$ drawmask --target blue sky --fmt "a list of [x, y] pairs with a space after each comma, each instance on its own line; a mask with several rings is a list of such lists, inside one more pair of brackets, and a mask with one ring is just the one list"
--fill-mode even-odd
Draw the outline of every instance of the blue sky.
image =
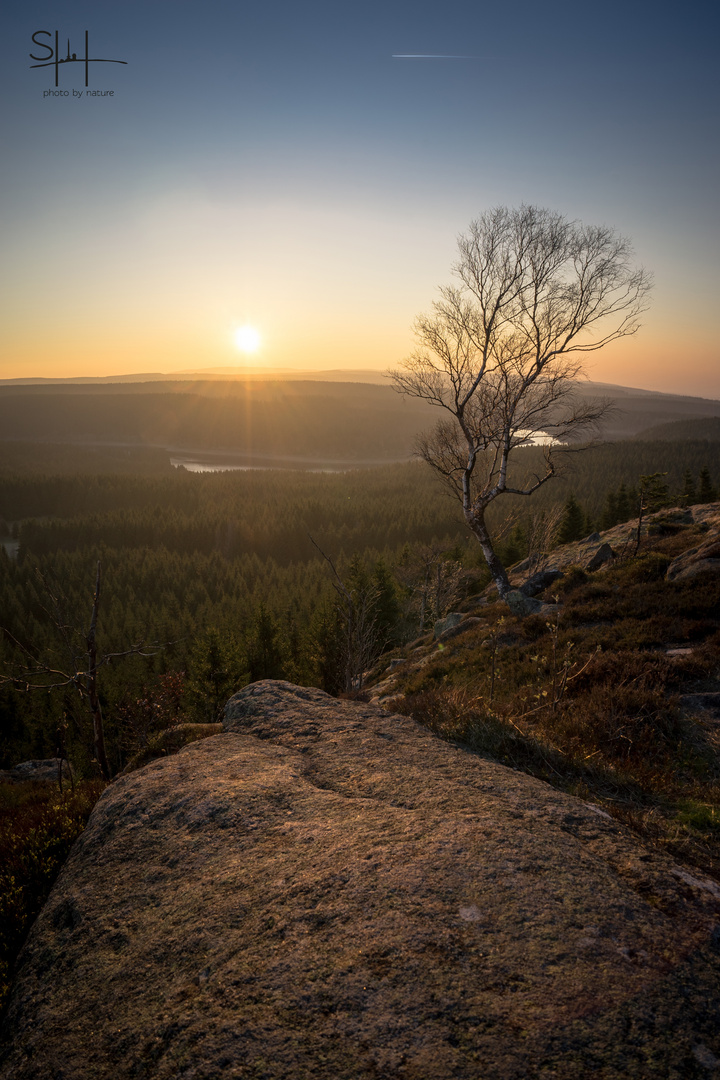
[[[264, 344], [252, 363], [298, 368], [389, 367], [412, 349], [410, 323], [450, 278], [456, 237], [485, 208], [534, 202], [590, 223], [608, 223], [633, 239], [639, 260], [656, 274], [655, 302], [638, 337], [595, 356], [589, 374], [599, 380], [718, 397], [719, 272], [717, 7], [695, 3], [684, 9], [641, 3], [582, 8], [574, 4], [367, 4], [349, 8], [334, 4], [131, 3], [30, 3], [3, 16], [1, 208], [3, 235], [0, 377], [176, 370], [243, 364], [233, 344], [233, 329], [244, 322], [258, 327]], [[55, 29], [79, 54], [88, 29], [92, 54], [128, 62], [91, 67], [90, 89], [113, 89], [113, 97], [45, 97], [54, 69], [31, 69], [32, 33]], [[60, 88], [85, 90], [81, 64], [60, 69]], [[393, 59], [393, 53], [460, 53], [472, 59]]]

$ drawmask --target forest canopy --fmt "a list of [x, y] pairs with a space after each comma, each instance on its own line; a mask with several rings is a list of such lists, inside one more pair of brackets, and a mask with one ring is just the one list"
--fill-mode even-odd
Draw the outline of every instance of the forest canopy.
[[[456, 506], [421, 462], [335, 473], [271, 470], [194, 474], [162, 465], [161, 471], [42, 474], [25, 467], [0, 471], [0, 608], [4, 634], [0, 642], [0, 663], [5, 671], [17, 670], [27, 660], [18, 647], [48, 661], [62, 647], [48, 602], [48, 585], [61, 596], [69, 618], [80, 631], [88, 618], [97, 561], [102, 561], [104, 586], [98, 625], [99, 652], [120, 652], [137, 642], [160, 642], [165, 646], [149, 657], [133, 656], [102, 669], [101, 692], [111, 769], [117, 772], [159, 724], [214, 719], [229, 693], [252, 678], [281, 677], [339, 692], [344, 688], [343, 613], [329, 568], [315, 544], [332, 559], [346, 587], [377, 633], [366, 656], [410, 642], [469, 593], [485, 588], [488, 579]], [[508, 498], [510, 518], [500, 543], [508, 565], [526, 555], [534, 518], [556, 510], [570, 519], [565, 525], [585, 533], [632, 515], [639, 476], [662, 472], [668, 499], [684, 500], [720, 482], [720, 442], [631, 442], [598, 445], [572, 461], [569, 472], [518, 508]], [[0, 688], [0, 768], [24, 759], [50, 757], [62, 744], [85, 774], [93, 776], [91, 733], [81, 704], [70, 691], [27, 695], [7, 684]], [[535, 448], [519, 450], [516, 467], [532, 470]], [[434, 593], [422, 584], [431, 565]], [[565, 509], [572, 495], [572, 516]]]

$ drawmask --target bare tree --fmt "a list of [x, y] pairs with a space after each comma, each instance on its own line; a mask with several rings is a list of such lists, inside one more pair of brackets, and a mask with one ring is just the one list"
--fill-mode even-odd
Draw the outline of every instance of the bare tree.
[[362, 691], [365, 671], [375, 662], [385, 646], [376, 615], [376, 604], [379, 594], [377, 587], [370, 579], [359, 589], [349, 588], [338, 572], [332, 560], [320, 547], [309, 533], [308, 537], [330, 567], [333, 575], [332, 584], [338, 598], [338, 608], [342, 629], [343, 689], [347, 692]]
[[164, 645], [139, 643], [119, 652], [97, 654], [97, 630], [101, 591], [101, 564], [98, 560], [89, 626], [81, 630], [67, 617], [67, 601], [47, 579], [41, 578], [51, 606], [45, 610], [63, 643], [66, 661], [47, 662], [17, 640], [6, 630], [5, 635], [20, 651], [24, 658], [23, 666], [13, 666], [4, 674], [0, 674], [0, 685], [8, 684], [21, 691], [42, 690], [46, 691], [73, 687], [88, 706], [92, 722], [95, 757], [103, 777], [109, 780], [111, 772], [106, 752], [102, 711], [99, 693], [99, 670], [115, 660], [132, 655], [147, 657], [155, 655]]
[[412, 549], [408, 546], [396, 569], [397, 576], [412, 598], [413, 609], [417, 609], [417, 632], [423, 634], [429, 617], [436, 621], [448, 613], [459, 598], [467, 576], [461, 562], [453, 556], [455, 545], [433, 543], [417, 545]]
[[[530, 495], [558, 472], [557, 454], [590, 433], [608, 411], [608, 403], [580, 400], [574, 383], [583, 371], [581, 354], [598, 350], [613, 340], [636, 333], [639, 315], [646, 307], [652, 280], [645, 271], [632, 266], [632, 245], [609, 228], [583, 225], [545, 209], [524, 205], [520, 209], [496, 208], [471, 224], [468, 234], [459, 237], [459, 260], [453, 269], [461, 284], [442, 288], [432, 314], [416, 319], [417, 350], [391, 376], [395, 389], [440, 407], [447, 415], [420, 441], [418, 451], [460, 499], [466, 523], [478, 539], [501, 598], [511, 591], [507, 573], [496, 553], [486, 519], [487, 507], [503, 494]], [[524, 479], [509, 478], [508, 465], [514, 450], [544, 439], [543, 467]]]

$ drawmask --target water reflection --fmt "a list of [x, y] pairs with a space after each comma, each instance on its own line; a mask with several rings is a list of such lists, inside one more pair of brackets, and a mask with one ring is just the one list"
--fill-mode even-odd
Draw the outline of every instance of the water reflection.
[[262, 464], [229, 462], [225, 461], [188, 459], [186, 458], [170, 457], [171, 466], [193, 473], [212, 473], [228, 471], [263, 471], [274, 470], [320, 473], [342, 473], [357, 469], [379, 464], [379, 462], [335, 465], [299, 464], [292, 464], [285, 462], [275, 462]]

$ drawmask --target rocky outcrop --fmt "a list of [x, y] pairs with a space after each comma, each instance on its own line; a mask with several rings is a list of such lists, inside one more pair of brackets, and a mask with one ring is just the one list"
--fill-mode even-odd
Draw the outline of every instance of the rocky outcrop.
[[713, 576], [720, 573], [720, 529], [714, 529], [709, 533], [708, 537], [702, 545], [691, 548], [674, 559], [667, 568], [666, 576], [669, 581], [680, 581], [705, 576]]
[[67, 760], [58, 758], [34, 760], [22, 762], [8, 770], [0, 770], [0, 783], [18, 783], [32, 781], [49, 781], [59, 783], [62, 769], [62, 779], [68, 781], [72, 779], [71, 767]]
[[[570, 566], [579, 565], [590, 570], [587, 564], [594, 559], [605, 546], [610, 547], [610, 553], [604, 551], [592, 569], [601, 571], [613, 565], [613, 558], [622, 559], [631, 556], [636, 550], [638, 521], [634, 519], [615, 526], [600, 533], [594, 533], [583, 540], [562, 545], [551, 552], [552, 566], [555, 571], [566, 571]], [[689, 508], [674, 508], [646, 516], [642, 531], [642, 541], [644, 546], [646, 535], [664, 531], [651, 529], [655, 522], [672, 518], [672, 532], [688, 532], [688, 548], [693, 544], [693, 526], [707, 531], [702, 544], [713, 536], [720, 537], [720, 503], [696, 504]], [[509, 569], [510, 578], [514, 588], [522, 588], [522, 575], [532, 568], [533, 560], [527, 559]]]
[[250, 685], [229, 701], [224, 733], [199, 741], [110, 785], [97, 805], [22, 952], [3, 1035], [2, 1080], [83, 1080], [93, 1078], [325, 1080], [524, 1080], [530, 1078], [708, 1077], [720, 1065], [718, 885], [641, 844], [603, 812], [534, 779], [440, 741], [409, 719], [285, 683], [267, 682]]

